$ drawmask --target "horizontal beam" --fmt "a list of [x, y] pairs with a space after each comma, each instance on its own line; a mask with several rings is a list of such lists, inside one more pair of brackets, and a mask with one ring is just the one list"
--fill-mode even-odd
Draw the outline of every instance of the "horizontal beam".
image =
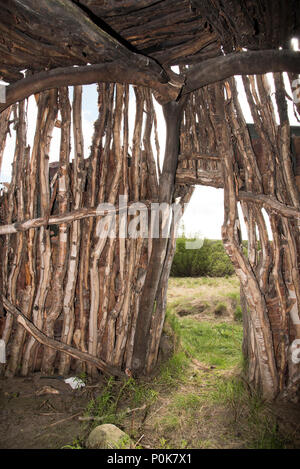
[[151, 68], [148, 69], [147, 60], [144, 67], [136, 68], [128, 66], [122, 61], [115, 61], [108, 63], [74, 67], [61, 67], [54, 69], [37, 73], [16, 82], [6, 87], [6, 102], [0, 104], [0, 113], [9, 106], [34, 94], [50, 89], [66, 86], [84, 85], [102, 82], [113, 83], [122, 83], [133, 84], [148, 87], [156, 91], [157, 99], [162, 102], [176, 100], [182, 88], [183, 80], [174, 73], [167, 83], [166, 73], [161, 69], [155, 74]]
[[300, 73], [300, 52], [285, 50], [262, 50], [258, 51], [249, 51], [227, 54], [229, 55], [221, 56], [204, 61], [200, 64], [193, 67], [187, 73], [185, 86], [183, 90], [183, 94], [187, 94], [204, 86], [218, 82], [229, 78], [235, 75], [245, 75], [264, 74], [270, 72], [287, 72]]
[[296, 73], [300, 73], [300, 52], [284, 50], [266, 50], [262, 51], [251, 51], [234, 53], [209, 59], [190, 69], [185, 78], [170, 72], [168, 78], [162, 68], [152, 66], [152, 60], [145, 57], [141, 60], [141, 55], [132, 53], [131, 59], [135, 54], [137, 67], [126, 65], [122, 59], [111, 62], [92, 65], [73, 67], [61, 67], [46, 71], [40, 72], [9, 85], [6, 89], [6, 102], [0, 105], [0, 112], [16, 102], [23, 100], [31, 95], [45, 90], [62, 86], [71, 86], [89, 84], [101, 82], [109, 82], [124, 83], [149, 87], [154, 91], [157, 98], [162, 104], [176, 100], [180, 93], [187, 94], [206, 85], [220, 81], [235, 75], [250, 74], [261, 74], [269, 72], [280, 72], [284, 71]]
[[178, 168], [176, 174], [176, 185], [199, 185], [212, 187], [219, 188], [224, 188], [223, 175], [223, 170], [214, 170], [216, 171], [198, 169], [198, 170], [191, 168]]
[[91, 217], [99, 216], [99, 211], [95, 208], [84, 208], [59, 215], [55, 215], [48, 217], [41, 217], [22, 221], [4, 225], [0, 225], [0, 235], [4, 235], [13, 234], [20, 232], [24, 232], [30, 229], [35, 229], [43, 226], [74, 222], [74, 221], [86, 218]]
[[238, 196], [238, 201], [244, 201], [256, 203], [263, 206], [268, 209], [273, 211], [278, 214], [288, 218], [293, 218], [300, 219], [300, 211], [296, 208], [282, 203], [270, 196], [241, 191], [239, 191]]
[[221, 163], [222, 162], [220, 158], [217, 154], [203, 153], [188, 153], [186, 154], [180, 154], [178, 159], [180, 160], [178, 161], [191, 160], [203, 160], [216, 161]]
[[[65, 223], [71, 223], [78, 220], [90, 217], [102, 216], [98, 208], [82, 208], [60, 215], [53, 215], [49, 217], [42, 217], [4, 225], [0, 225], [0, 235], [8, 235], [26, 231], [30, 229], [35, 229], [43, 226], [60, 224]], [[176, 184], [180, 185], [184, 184], [209, 186], [219, 188], [224, 188], [223, 177], [223, 172], [220, 170], [211, 171], [198, 169], [196, 173], [195, 169], [179, 168], [176, 173]], [[285, 217], [300, 219], [300, 211], [292, 206], [286, 205], [271, 197], [263, 194], [259, 194], [243, 191], [239, 191], [237, 197], [238, 201], [244, 201], [256, 203]], [[113, 213], [115, 214], [126, 211], [130, 208], [130, 204], [120, 209], [116, 209], [112, 211], [106, 210], [105, 214]], [[144, 200], [140, 202], [148, 207], [152, 204], [149, 200]]]
[[15, 72], [26, 69], [37, 71], [74, 65], [83, 66], [89, 64], [106, 64], [114, 62], [121, 62], [130, 69], [146, 69], [148, 74], [158, 75], [164, 72], [160, 64], [156, 61], [141, 54], [135, 54], [131, 46], [111, 31], [107, 32], [107, 25], [101, 20], [95, 21], [72, 0], [9, 0], [0, 0], [1, 19], [0, 26], [0, 37], [6, 39], [0, 40], [0, 74]]
[[[103, 215], [99, 207], [95, 208], [87, 208], [89, 207], [76, 210], [62, 214], [58, 215], [53, 215], [49, 217], [41, 217], [22, 221], [4, 225], [0, 225], [0, 236], [3, 235], [15, 234], [15, 233], [28, 231], [30, 229], [34, 229], [38, 228], [42, 226], [55, 225], [66, 223], [71, 223], [75, 221], [90, 217], [98, 217]], [[130, 208], [130, 204], [127, 206], [125, 206], [120, 209], [117, 208], [113, 210], [105, 210], [105, 215], [113, 214], [117, 214], [126, 211]], [[148, 207], [150, 204], [150, 202], [144, 200], [139, 202]]]
[[[255, 203], [269, 210], [273, 211], [277, 214], [288, 218], [292, 218], [300, 220], [300, 211], [296, 208], [282, 203], [270, 196], [264, 194], [260, 194], [243, 191], [239, 191], [237, 195], [237, 200], [241, 202], [248, 202]], [[223, 174], [222, 171], [210, 171], [198, 170], [197, 172], [193, 169], [178, 168], [176, 175], [176, 184], [180, 185], [184, 184], [208, 186], [219, 188], [224, 188]]]

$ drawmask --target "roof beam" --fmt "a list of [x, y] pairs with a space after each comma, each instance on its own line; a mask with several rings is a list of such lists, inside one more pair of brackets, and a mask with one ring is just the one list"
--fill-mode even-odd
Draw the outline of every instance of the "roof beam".
[[113, 62], [94, 65], [75, 67], [63, 67], [37, 73], [29, 76], [6, 87], [6, 102], [0, 104], [0, 113], [13, 103], [23, 100], [33, 94], [41, 92], [46, 90], [63, 86], [71, 86], [89, 84], [102, 82], [125, 83], [144, 86], [152, 88], [155, 92], [157, 99], [162, 103], [176, 100], [181, 90], [184, 80], [174, 73], [170, 74], [169, 82], [166, 73], [162, 73], [163, 69], [154, 72], [147, 61], [142, 68], [141, 66], [135, 68], [129, 66], [121, 60], [118, 60]]
[[264, 74], [270, 72], [289, 72], [300, 73], [300, 52], [285, 50], [263, 50], [259, 51], [249, 51], [234, 53], [206, 60], [200, 64], [192, 67], [187, 74], [185, 87], [182, 94], [186, 94], [210, 84], [227, 79], [235, 75], [245, 75]]
[[31, 95], [45, 90], [62, 86], [68, 86], [101, 82], [110, 82], [125, 83], [150, 87], [155, 93], [158, 100], [163, 104], [167, 102], [176, 100], [181, 91], [185, 95], [202, 87], [231, 77], [235, 75], [248, 75], [288, 71], [286, 72], [300, 73], [300, 52], [285, 50], [266, 50], [262, 51], [251, 51], [234, 53], [209, 59], [190, 69], [186, 76], [184, 86], [184, 78], [170, 71], [168, 77], [164, 69], [151, 59], [129, 51], [130, 57], [130, 64], [122, 59], [100, 64], [76, 67], [63, 67], [37, 73], [14, 83], [6, 88], [6, 102], [0, 105], [0, 113], [10, 105]]

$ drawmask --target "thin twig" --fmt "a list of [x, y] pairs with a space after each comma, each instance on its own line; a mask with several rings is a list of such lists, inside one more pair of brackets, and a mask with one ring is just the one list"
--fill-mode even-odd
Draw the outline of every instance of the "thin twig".
[[64, 422], [70, 420], [79, 415], [80, 415], [81, 411], [68, 417], [60, 420], [51, 424], [47, 426], [48, 427], [46, 428], [51, 427]]
[[[103, 416], [80, 416], [79, 419], [81, 421], [101, 421], [105, 419], [105, 415]], [[125, 412], [125, 414], [129, 414], [136, 411], [145, 409], [147, 406], [147, 404], [144, 404], [143, 406], [132, 409], [127, 409]]]

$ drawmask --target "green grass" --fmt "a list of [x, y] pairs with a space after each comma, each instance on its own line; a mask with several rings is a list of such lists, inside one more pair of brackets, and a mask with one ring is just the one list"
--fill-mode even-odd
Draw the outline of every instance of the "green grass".
[[239, 324], [225, 323], [212, 324], [211, 322], [197, 322], [184, 317], [181, 321], [181, 333], [182, 345], [189, 355], [208, 365], [216, 366], [221, 369], [228, 369], [238, 365], [241, 361], [242, 328]]
[[221, 316], [227, 312], [227, 307], [225, 303], [221, 302], [219, 302], [216, 307], [214, 311], [214, 314], [218, 316]]
[[185, 381], [186, 376], [186, 372], [188, 368], [189, 364], [189, 360], [184, 350], [180, 350], [173, 355], [167, 362], [161, 365], [160, 370], [159, 376], [157, 377], [156, 382], [158, 385], [170, 388], [178, 386], [178, 384]]
[[175, 394], [171, 407], [172, 408], [177, 411], [181, 412], [183, 409], [185, 413], [192, 413], [198, 409], [201, 402], [201, 399], [197, 392], [189, 392], [187, 393], [181, 393]]
[[222, 287], [226, 289], [228, 285], [234, 287], [239, 287], [239, 282], [236, 276], [225, 277], [190, 277], [192, 278], [186, 277], [181, 277], [183, 278], [175, 277], [170, 277], [169, 281], [169, 285], [172, 287], [173, 286], [189, 288], [194, 288], [203, 286]]
[[115, 380], [113, 378], [109, 378], [107, 381], [100, 394], [95, 397], [96, 398], [91, 399], [86, 408], [85, 412], [86, 416], [95, 417], [102, 420], [95, 420], [95, 426], [101, 423], [108, 423], [118, 425], [122, 424], [123, 416], [122, 414], [117, 412], [118, 403], [120, 398], [123, 391], [122, 387], [116, 392]]

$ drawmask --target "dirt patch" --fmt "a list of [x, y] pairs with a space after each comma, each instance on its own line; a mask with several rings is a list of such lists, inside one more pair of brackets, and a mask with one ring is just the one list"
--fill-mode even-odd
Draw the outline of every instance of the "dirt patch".
[[[73, 391], [70, 385], [59, 379], [46, 379], [38, 375], [25, 378], [18, 377], [10, 378], [0, 378], [0, 449], [58, 449], [73, 442], [77, 438], [82, 438], [82, 426], [77, 416], [82, 414], [86, 405], [90, 398], [87, 389]], [[44, 387], [57, 390], [59, 394], [38, 394]]]

